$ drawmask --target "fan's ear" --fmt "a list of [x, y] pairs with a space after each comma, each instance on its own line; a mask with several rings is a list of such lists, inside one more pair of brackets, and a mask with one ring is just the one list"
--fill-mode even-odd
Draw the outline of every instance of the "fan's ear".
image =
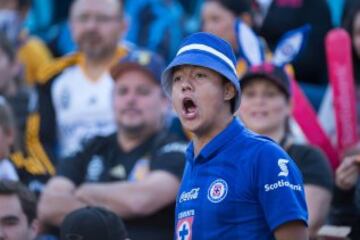
[[277, 45], [275, 49], [274, 54], [272, 59], [272, 63], [277, 66], [283, 66], [288, 63], [289, 63], [295, 59], [304, 46], [307, 40], [311, 28], [309, 24], [307, 24], [303, 26], [294, 30], [292, 30], [284, 34]]
[[261, 42], [258, 37], [249, 26], [239, 19], [238, 18], [235, 22], [235, 30], [237, 42], [239, 49], [240, 55], [244, 58], [248, 65], [252, 66], [253, 65], [258, 65], [264, 62], [265, 58], [265, 53], [264, 48], [261, 43]]

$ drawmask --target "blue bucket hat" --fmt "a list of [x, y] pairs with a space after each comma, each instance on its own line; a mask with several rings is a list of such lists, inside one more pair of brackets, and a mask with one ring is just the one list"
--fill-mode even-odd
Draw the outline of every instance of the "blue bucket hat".
[[171, 96], [172, 78], [173, 71], [175, 67], [183, 65], [191, 65], [205, 67], [210, 69], [218, 73], [223, 76], [232, 83], [236, 90], [236, 95], [234, 101], [234, 105], [231, 112], [235, 112], [239, 106], [240, 102], [240, 92], [239, 79], [236, 70], [236, 60], [232, 48], [228, 42], [211, 33], [199, 32], [200, 33], [195, 33], [186, 38], [182, 43], [175, 57], [162, 74], [162, 85], [167, 96]]

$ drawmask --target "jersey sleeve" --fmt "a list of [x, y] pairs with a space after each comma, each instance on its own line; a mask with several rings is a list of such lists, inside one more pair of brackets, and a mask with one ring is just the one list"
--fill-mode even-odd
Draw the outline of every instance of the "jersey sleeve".
[[31, 37], [18, 49], [18, 57], [20, 62], [24, 65], [25, 69], [25, 78], [27, 83], [31, 85], [35, 83], [36, 79], [36, 75], [40, 67], [52, 61], [53, 57], [50, 51], [47, 47], [44, 42], [37, 38]]
[[268, 224], [271, 230], [273, 231], [281, 225], [291, 221], [303, 221], [306, 226], [308, 217], [304, 191], [302, 176], [295, 163], [279, 146], [272, 142], [268, 142], [263, 144], [259, 150], [255, 163], [257, 184], [258, 197], [266, 218]]
[[179, 140], [166, 140], [165, 143], [161, 144], [155, 151], [153, 155], [153, 159], [151, 162], [150, 168], [152, 171], [157, 170], [163, 170], [172, 174], [176, 176], [180, 180], [182, 176], [185, 163], [185, 154], [187, 143], [183, 141]]

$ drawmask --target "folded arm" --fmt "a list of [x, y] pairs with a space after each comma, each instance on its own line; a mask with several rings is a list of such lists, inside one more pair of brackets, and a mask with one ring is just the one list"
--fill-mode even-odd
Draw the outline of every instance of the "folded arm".
[[80, 186], [75, 195], [80, 200], [90, 205], [102, 206], [110, 209], [117, 213], [124, 218], [128, 218], [149, 215], [170, 204], [175, 200], [179, 184], [179, 179], [175, 176], [167, 172], [160, 170], [151, 172], [144, 180], [132, 182], [97, 183], [87, 183]]
[[75, 197], [74, 192], [76, 187], [71, 181], [66, 178], [62, 177], [55, 177], [50, 180], [41, 196], [38, 208], [38, 216], [42, 224], [43, 223], [57, 226], [61, 224], [65, 215], [72, 211], [86, 205]]

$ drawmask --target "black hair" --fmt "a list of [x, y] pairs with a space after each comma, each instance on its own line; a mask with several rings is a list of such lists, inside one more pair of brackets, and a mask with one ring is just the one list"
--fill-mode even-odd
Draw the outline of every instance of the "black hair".
[[251, 13], [251, 4], [250, 0], [205, 0], [205, 2], [216, 2], [228, 10], [232, 12], [235, 16], [239, 16], [244, 13]]
[[30, 7], [32, 3], [32, 0], [18, 0], [18, 8], [21, 9]]
[[20, 202], [22, 210], [24, 213], [26, 217], [29, 224], [31, 224], [36, 217], [37, 201], [35, 194], [29, 190], [26, 186], [19, 182], [8, 180], [0, 180], [0, 195], [16, 195], [18, 198]]
[[16, 60], [16, 52], [15, 48], [12, 44], [8, 39], [6, 35], [2, 32], [0, 32], [0, 48], [5, 54], [11, 63], [14, 63]]
[[7, 133], [8, 133], [15, 130], [14, 120], [15, 120], [13, 112], [10, 106], [4, 97], [0, 96], [0, 127], [3, 128], [4, 132]]
[[[343, 26], [347, 31], [350, 34], [351, 40], [353, 40], [353, 30], [355, 18], [360, 14], [360, 2], [356, 2], [356, 3], [350, 5], [349, 7], [349, 11], [347, 12], [343, 22]], [[360, 80], [360, 56], [357, 55], [355, 48], [352, 41], [352, 57], [354, 66], [354, 70], [356, 81], [359, 82]]]

